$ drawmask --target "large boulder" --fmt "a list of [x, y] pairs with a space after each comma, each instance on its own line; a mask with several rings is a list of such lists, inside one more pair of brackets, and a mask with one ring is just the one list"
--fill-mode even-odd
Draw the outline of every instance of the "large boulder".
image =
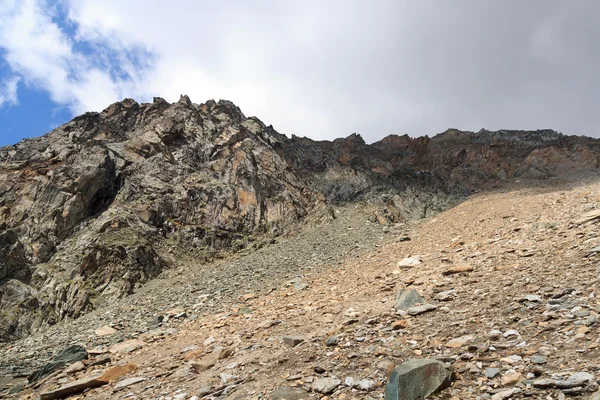
[[409, 360], [394, 368], [390, 376], [385, 389], [385, 400], [408, 400], [423, 399], [440, 390], [448, 386], [451, 381], [451, 374], [440, 361], [428, 359], [414, 359]]

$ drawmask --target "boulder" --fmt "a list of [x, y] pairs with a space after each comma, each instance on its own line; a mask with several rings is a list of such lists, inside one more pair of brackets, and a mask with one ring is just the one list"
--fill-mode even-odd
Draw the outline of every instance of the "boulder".
[[430, 359], [413, 359], [405, 362], [394, 368], [385, 389], [385, 400], [413, 400], [421, 398], [425, 398], [449, 385], [451, 381], [451, 375], [442, 362]]

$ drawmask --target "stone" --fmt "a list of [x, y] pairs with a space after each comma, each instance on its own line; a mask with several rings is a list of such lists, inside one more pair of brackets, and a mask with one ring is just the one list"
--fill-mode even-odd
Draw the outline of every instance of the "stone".
[[114, 386], [114, 390], [117, 391], [125, 388], [138, 383], [146, 381], [147, 379], [143, 377], [131, 377], [133, 378], [128, 378], [120, 381]]
[[78, 361], [68, 366], [63, 372], [66, 374], [70, 374], [81, 371], [85, 369], [86, 369], [86, 365], [81, 361]]
[[403, 320], [398, 320], [393, 322], [391, 327], [394, 331], [402, 329], [405, 329], [409, 327], [409, 321], [405, 319], [401, 319]]
[[400, 268], [410, 268], [414, 266], [418, 265], [422, 263], [421, 258], [417, 256], [413, 256], [411, 257], [407, 257], [401, 260], [397, 263], [397, 267]]
[[501, 391], [493, 395], [492, 394], [491, 400], [503, 400], [508, 399], [516, 395], [521, 393], [521, 389], [514, 387], [516, 388], [513, 388]]
[[135, 351], [143, 347], [144, 342], [138, 339], [132, 339], [122, 342], [118, 343], [114, 345], [109, 348], [109, 352], [115, 354], [127, 354]]
[[425, 313], [437, 309], [437, 306], [430, 304], [424, 304], [417, 306], [411, 307], [407, 310], [408, 314], [413, 316]]
[[474, 335], [466, 335], [461, 337], [452, 339], [446, 343], [446, 347], [451, 348], [457, 348], [461, 347], [470, 342], [474, 339]]
[[233, 354], [233, 350], [229, 348], [221, 347], [216, 347], [211, 354], [206, 356], [197, 362], [192, 362], [191, 366], [197, 374], [212, 367], [217, 364], [218, 361], [229, 357]]
[[524, 377], [519, 373], [514, 371], [510, 371], [506, 373], [500, 378], [500, 382], [502, 386], [509, 386], [514, 385], [521, 381]]
[[453, 300], [456, 294], [456, 290], [448, 290], [437, 293], [434, 298], [439, 301], [449, 301]]
[[61, 399], [69, 396], [73, 394], [80, 393], [88, 389], [99, 387], [108, 383], [104, 380], [98, 379], [102, 374], [98, 374], [91, 376], [82, 378], [64, 385], [56, 389], [40, 393], [40, 400], [48, 400]]
[[545, 364], [546, 364], [547, 360], [547, 357], [539, 355], [535, 355], [531, 357], [531, 359], [532, 363], [540, 365]]
[[195, 350], [197, 350], [200, 348], [196, 345], [191, 345], [184, 347], [180, 352], [180, 354], [185, 354]]
[[337, 345], [339, 341], [338, 337], [334, 336], [330, 337], [326, 340], [326, 346], [329, 347], [333, 347]]
[[110, 326], [103, 326], [96, 329], [95, 332], [96, 335], [101, 337], [102, 336], [106, 336], [111, 335], [117, 332], [117, 330]]
[[445, 276], [457, 274], [462, 273], [471, 272], [475, 269], [472, 266], [468, 265], [461, 265], [463, 266], [458, 266], [450, 268], [444, 271], [442, 271], [442, 275]]
[[499, 330], [495, 329], [488, 332], [488, 338], [490, 338], [492, 340], [497, 340], [501, 338], [502, 336], [502, 332]]
[[77, 345], [73, 345], [68, 347], [59, 353], [48, 363], [28, 376], [28, 382], [31, 384], [50, 374], [56, 370], [68, 365], [88, 358], [88, 353], [84, 347]]
[[270, 395], [270, 400], [302, 400], [309, 399], [308, 394], [300, 388], [285, 386], [280, 386], [274, 390]]
[[425, 299], [414, 289], [410, 289], [408, 290], [404, 290], [399, 293], [396, 300], [394, 307], [397, 310], [407, 310], [412, 307], [421, 304], [425, 304]]
[[442, 362], [436, 360], [426, 359], [414, 359], [406, 361], [395, 368], [390, 376], [385, 388], [385, 400], [414, 400], [420, 398], [424, 398], [450, 385], [451, 375]]
[[484, 373], [487, 378], [492, 379], [498, 375], [501, 371], [499, 368], [489, 368], [485, 369]]
[[552, 388], [556, 386], [556, 381], [551, 379], [538, 379], [533, 381], [532, 386], [535, 388], [543, 389]]
[[509, 330], [507, 331], [503, 334], [504, 338], [509, 339], [516, 339], [520, 337], [520, 336], [519, 332], [513, 329], [514, 330]]
[[357, 387], [361, 390], [368, 391], [372, 390], [375, 386], [375, 382], [373, 380], [369, 379], [362, 379], [357, 382], [356, 381], [355, 387]]
[[586, 213], [582, 215], [577, 219], [573, 222], [576, 224], [584, 224], [584, 223], [598, 219], [600, 219], [600, 209], [596, 209], [598, 210], [593, 210]]
[[288, 346], [290, 347], [294, 347], [298, 345], [303, 342], [304, 342], [304, 338], [297, 336], [284, 336], [283, 339], [283, 343]]
[[593, 394], [592, 395], [589, 399], [590, 400], [600, 400], [600, 391], [598, 391]]
[[329, 377], [325, 378], [319, 378], [314, 380], [312, 387], [315, 392], [323, 394], [329, 394], [333, 392], [341, 383], [340, 379]]
[[595, 376], [587, 372], [576, 372], [570, 376], [567, 380], [562, 380], [556, 381], [556, 387], [562, 389], [575, 388], [573, 387], [581, 386], [593, 380]]

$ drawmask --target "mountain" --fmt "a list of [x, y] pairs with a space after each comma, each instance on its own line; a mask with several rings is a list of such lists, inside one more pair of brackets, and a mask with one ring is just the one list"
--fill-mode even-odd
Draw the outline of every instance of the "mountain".
[[129, 99], [113, 104], [100, 113], [87, 113], [43, 136], [0, 149], [0, 341], [17, 339], [67, 318], [75, 318], [132, 293], [185, 257], [202, 266], [229, 254], [270, 245], [281, 235], [292, 235], [305, 225], [325, 225], [336, 217], [334, 206], [353, 204], [366, 208], [369, 220], [384, 225], [430, 216], [462, 201], [469, 193], [513, 179], [539, 179], [595, 173], [600, 165], [600, 140], [562, 135], [551, 130], [531, 131], [465, 132], [452, 129], [433, 137], [390, 136], [369, 145], [357, 134], [330, 142], [284, 136], [254, 117], [246, 118], [239, 108], [229, 101], [194, 103], [185, 95], [172, 105], [160, 98], [143, 105]]

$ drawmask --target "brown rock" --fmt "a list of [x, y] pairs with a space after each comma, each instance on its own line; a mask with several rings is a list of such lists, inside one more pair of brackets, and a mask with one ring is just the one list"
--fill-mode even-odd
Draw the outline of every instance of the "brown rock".
[[472, 266], [468, 265], [465, 265], [461, 266], [453, 267], [442, 272], [442, 275], [446, 276], [456, 274], [462, 273], [469, 272], [473, 271], [474, 269]]

